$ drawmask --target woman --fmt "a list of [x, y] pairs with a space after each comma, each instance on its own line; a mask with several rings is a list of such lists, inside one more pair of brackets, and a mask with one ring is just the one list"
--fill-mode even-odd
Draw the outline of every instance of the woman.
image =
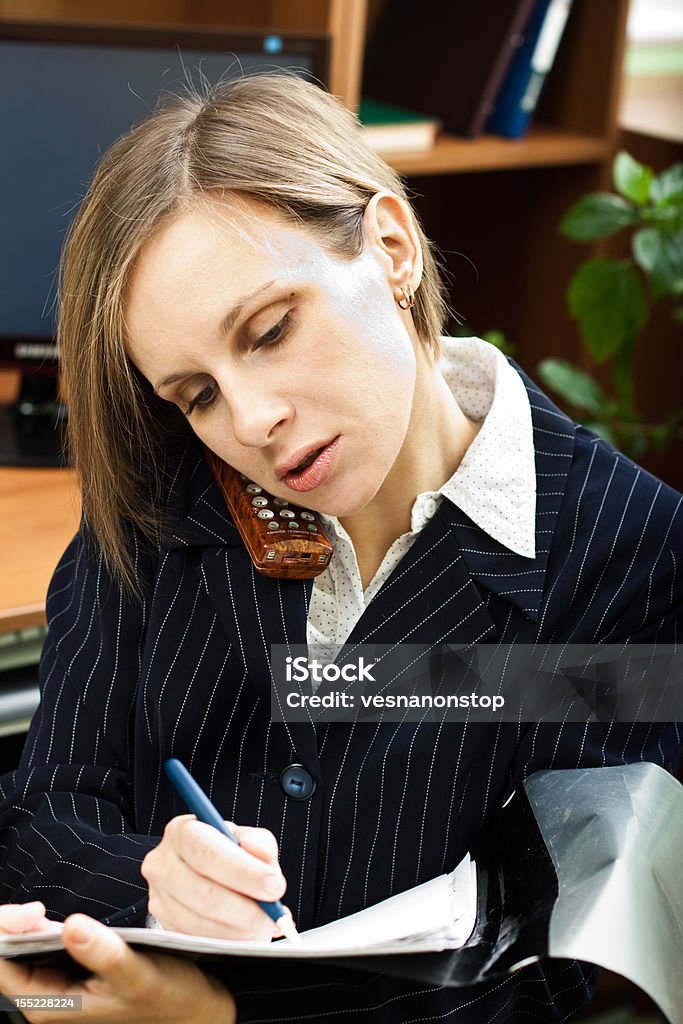
[[[497, 351], [476, 339], [440, 341], [445, 309], [434, 258], [397, 177], [361, 140], [351, 115], [322, 91], [289, 76], [255, 77], [224, 85], [207, 99], [188, 97], [162, 108], [106, 154], [70, 234], [63, 272], [60, 343], [69, 394], [72, 450], [83, 481], [84, 525], [56, 571], [48, 599], [50, 631], [42, 662], [42, 702], [17, 773], [4, 781], [5, 895], [41, 898], [59, 919], [78, 907], [111, 924], [143, 924], [149, 911], [164, 927], [207, 935], [264, 938], [272, 927], [252, 900], [283, 896], [301, 929], [332, 920], [434, 877], [458, 863], [524, 776], [540, 768], [574, 768], [645, 759], [672, 767], [679, 746], [676, 729], [655, 725], [404, 723], [274, 723], [270, 717], [270, 646], [303, 643], [536, 643], [672, 641], [681, 618], [681, 498], [565, 416]], [[460, 1022], [561, 1019], [588, 1000], [592, 973], [578, 963], [529, 966], [499, 983], [457, 990], [329, 969], [220, 968], [236, 997], [238, 1020], [450, 1019]], [[335, 551], [330, 565], [314, 582], [258, 575], [215, 483], [203, 446], [283, 502], [300, 502], [325, 516]], [[184, 761], [227, 819], [261, 827], [249, 857], [182, 812], [161, 772], [171, 755]]]

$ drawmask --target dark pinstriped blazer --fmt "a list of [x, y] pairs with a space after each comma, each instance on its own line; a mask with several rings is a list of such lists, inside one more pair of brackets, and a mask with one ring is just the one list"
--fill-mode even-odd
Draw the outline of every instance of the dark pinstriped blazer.
[[[269, 646], [276, 643], [305, 643], [310, 582], [268, 580], [255, 573], [194, 440], [189, 440], [173, 481], [170, 499], [178, 525], [175, 540], [155, 553], [136, 547], [140, 577], [151, 581], [140, 604], [123, 596], [79, 533], [56, 569], [48, 597], [49, 632], [41, 668], [42, 698], [17, 772], [3, 778], [0, 817], [4, 899], [41, 898], [56, 918], [78, 908], [112, 923], [144, 923], [147, 893], [138, 866], [172, 816], [183, 811], [162, 774], [161, 763], [172, 754], [185, 762], [226, 818], [271, 828], [280, 842], [282, 866], [289, 883], [287, 901], [302, 929], [348, 914], [454, 867], [521, 778], [538, 769], [598, 766], [647, 759], [671, 768], [681, 739], [675, 726], [637, 725], [311, 724], [270, 724]], [[683, 498], [586, 430], [575, 425], [524, 377], [532, 408], [537, 475], [537, 553], [534, 559], [517, 556], [489, 536], [446, 500], [357, 623], [349, 641], [398, 642], [676, 642], [683, 615]], [[490, 1022], [563, 1019], [588, 998], [590, 969], [572, 962], [529, 966], [501, 982], [451, 991], [320, 967], [282, 971], [244, 966], [226, 975], [237, 994], [241, 1021], [341, 1020]], [[318, 783], [312, 798], [297, 803], [283, 793], [278, 776], [289, 763], [303, 762]]]

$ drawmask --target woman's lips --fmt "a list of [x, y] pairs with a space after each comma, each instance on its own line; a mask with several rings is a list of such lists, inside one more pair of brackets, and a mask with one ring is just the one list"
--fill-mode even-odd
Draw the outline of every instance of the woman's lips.
[[330, 475], [333, 469], [340, 440], [340, 435], [322, 449], [311, 464], [305, 469], [298, 472], [290, 471], [282, 477], [282, 482], [290, 489], [297, 492], [308, 492], [324, 483]]

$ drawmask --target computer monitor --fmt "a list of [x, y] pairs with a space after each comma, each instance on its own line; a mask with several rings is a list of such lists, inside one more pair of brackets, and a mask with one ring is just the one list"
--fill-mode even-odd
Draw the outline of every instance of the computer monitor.
[[179, 91], [186, 84], [216, 83], [255, 70], [291, 69], [325, 87], [328, 81], [329, 41], [325, 35], [220, 29], [164, 28], [0, 22], [0, 137], [4, 154], [0, 163], [0, 368], [22, 371], [20, 395], [10, 406], [0, 407], [0, 464], [47, 465], [59, 462], [64, 411], [57, 398], [57, 354], [54, 341], [57, 269], [62, 242], [101, 156], [110, 144], [153, 109], [161, 92]]

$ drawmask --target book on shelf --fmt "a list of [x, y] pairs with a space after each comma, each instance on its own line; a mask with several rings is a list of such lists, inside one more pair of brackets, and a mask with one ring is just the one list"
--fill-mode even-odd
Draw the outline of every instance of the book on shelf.
[[547, 76], [553, 64], [565, 27], [573, 0], [537, 0], [524, 35], [524, 42], [517, 52], [505, 77], [486, 127], [489, 132], [512, 138], [520, 138], [526, 133]]
[[424, 0], [416, 19], [413, 0], [394, 0], [384, 6], [369, 40], [364, 71], [363, 92], [378, 99], [439, 118], [447, 131], [466, 137], [475, 137], [482, 133], [504, 78], [517, 49], [523, 43], [523, 34], [534, 7], [535, 0], [458, 0]]
[[364, 96], [359, 103], [358, 117], [362, 126], [363, 135], [368, 144], [379, 153], [396, 152], [424, 152], [432, 149], [441, 126], [439, 119], [369, 98]]

